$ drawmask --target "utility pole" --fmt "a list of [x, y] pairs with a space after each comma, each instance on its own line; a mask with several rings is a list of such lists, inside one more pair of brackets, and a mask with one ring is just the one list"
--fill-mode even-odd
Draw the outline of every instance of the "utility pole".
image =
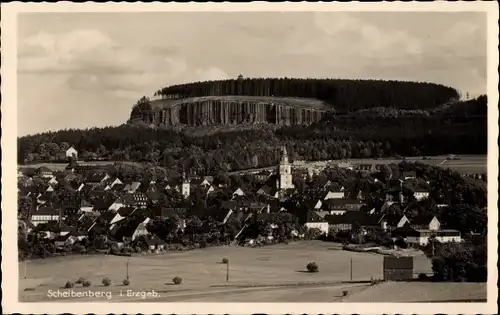
[[228, 282], [229, 280], [229, 259], [226, 265], [226, 281]]
[[126, 266], [126, 279], [129, 280], [129, 259], [127, 259]]
[[27, 261], [25, 258], [24, 263], [24, 279], [27, 279]]
[[350, 279], [352, 282], [353, 278], [353, 260], [351, 257], [350, 262]]

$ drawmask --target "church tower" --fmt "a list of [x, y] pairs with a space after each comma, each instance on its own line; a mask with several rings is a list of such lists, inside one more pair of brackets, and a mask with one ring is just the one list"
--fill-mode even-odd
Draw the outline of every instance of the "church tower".
[[186, 176], [185, 172], [183, 172], [182, 187], [182, 194], [185, 199], [186, 199], [189, 197], [190, 193], [190, 183], [187, 177]]
[[278, 167], [279, 185], [278, 189], [279, 188], [280, 190], [287, 189], [293, 189], [294, 187], [292, 180], [291, 165], [289, 162], [286, 148], [284, 145], [282, 148], [282, 153], [280, 163]]

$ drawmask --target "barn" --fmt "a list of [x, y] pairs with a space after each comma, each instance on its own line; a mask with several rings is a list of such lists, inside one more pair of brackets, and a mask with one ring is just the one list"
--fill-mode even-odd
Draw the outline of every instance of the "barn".
[[383, 261], [383, 265], [384, 281], [400, 281], [409, 280], [413, 279], [413, 265], [414, 267], [413, 257], [405, 257], [385, 256]]

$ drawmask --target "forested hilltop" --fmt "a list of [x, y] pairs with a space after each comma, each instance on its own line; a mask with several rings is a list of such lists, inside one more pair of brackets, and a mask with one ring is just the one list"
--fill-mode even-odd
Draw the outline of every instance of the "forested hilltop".
[[345, 112], [376, 107], [393, 107], [401, 109], [427, 109], [436, 107], [449, 101], [459, 99], [458, 91], [450, 87], [432, 83], [407, 82], [399, 81], [331, 79], [306, 79], [284, 78], [243, 78], [241, 75], [238, 79], [200, 82], [165, 87], [157, 91], [154, 95], [163, 98], [178, 99], [194, 97], [236, 95], [308, 98], [321, 100], [329, 104], [338, 112]]
[[275, 165], [278, 158], [278, 146], [286, 144], [292, 159], [317, 160], [348, 158], [379, 157], [402, 155], [477, 154], [487, 154], [487, 99], [485, 95], [476, 99], [462, 102], [455, 101], [447, 103], [429, 110], [407, 110], [383, 108], [326, 116], [319, 122], [307, 127], [256, 128], [251, 130], [218, 133], [210, 136], [196, 137], [172, 130], [152, 129], [123, 125], [118, 127], [96, 128], [81, 130], [63, 130], [18, 138], [18, 158], [20, 163], [38, 161], [49, 161], [54, 159], [57, 152], [69, 145], [74, 146], [79, 152], [79, 157], [83, 159], [92, 159], [99, 158], [120, 161], [147, 161], [168, 167], [173, 171], [179, 172], [183, 169], [188, 169], [199, 174], [216, 173], [227, 171]]

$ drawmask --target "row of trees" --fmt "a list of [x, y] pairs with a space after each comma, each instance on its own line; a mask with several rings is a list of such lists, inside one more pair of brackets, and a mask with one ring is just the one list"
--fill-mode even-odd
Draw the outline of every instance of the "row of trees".
[[333, 106], [337, 112], [345, 112], [374, 107], [395, 107], [405, 109], [417, 109], [432, 108], [459, 97], [457, 90], [437, 84], [395, 81], [369, 80], [322, 79], [264, 78], [239, 78], [230, 80], [209, 81], [165, 87], [157, 91], [154, 95], [175, 99], [191, 97], [235, 95], [313, 98], [322, 100]]

